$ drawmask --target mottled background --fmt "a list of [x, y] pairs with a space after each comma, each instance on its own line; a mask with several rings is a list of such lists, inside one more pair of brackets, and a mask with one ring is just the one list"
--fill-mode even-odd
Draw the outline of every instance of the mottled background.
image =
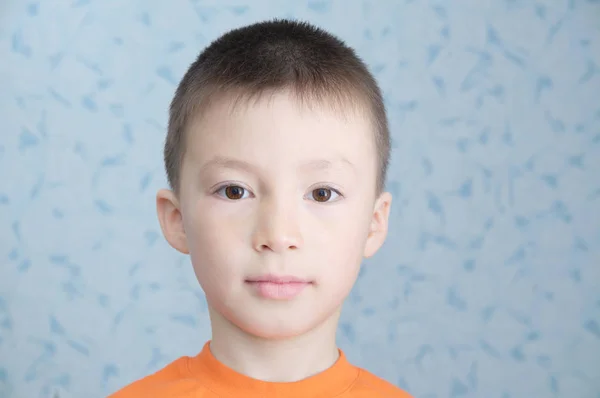
[[504, 398], [600, 398], [600, 2], [596, 0], [325, 1], [49, 0], [45, 2], [2, 0], [0, 6], [0, 397], [101, 397], [182, 355], [195, 355], [209, 336], [206, 304], [187, 259], [175, 253], [162, 238], [155, 216], [154, 193], [166, 184], [161, 158], [169, 102], [179, 79], [201, 49], [228, 29], [271, 17], [294, 17], [311, 21], [344, 38], [367, 61], [384, 89], [394, 137], [393, 161], [388, 186], [395, 196], [389, 240], [379, 255], [368, 261], [348, 302], [340, 328], [339, 343], [353, 361], [422, 398], [461, 397]]

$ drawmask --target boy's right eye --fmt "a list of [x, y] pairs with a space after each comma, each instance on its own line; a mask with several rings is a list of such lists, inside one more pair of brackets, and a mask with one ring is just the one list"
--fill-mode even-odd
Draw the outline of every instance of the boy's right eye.
[[225, 198], [232, 200], [236, 200], [245, 199], [249, 196], [249, 192], [244, 188], [240, 186], [236, 185], [228, 185], [219, 189], [216, 193]]

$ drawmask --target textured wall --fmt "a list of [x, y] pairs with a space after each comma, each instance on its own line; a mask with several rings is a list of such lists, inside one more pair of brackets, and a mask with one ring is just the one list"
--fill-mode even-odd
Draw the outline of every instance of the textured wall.
[[338, 340], [352, 360], [422, 398], [444, 397], [527, 398], [562, 397], [577, 398], [600, 397], [600, 2], [596, 0], [344, 1], [127, 1], [89, 0], [30, 2], [4, 0], [0, 6], [0, 397], [100, 397], [184, 354], [195, 354], [209, 335], [205, 302], [186, 258], [178, 256], [162, 239], [154, 212], [154, 192], [165, 185], [161, 159], [168, 103], [179, 78], [202, 47], [230, 28], [276, 16], [300, 17], [318, 24], [345, 38], [369, 63], [385, 91], [395, 142], [389, 188], [395, 195], [389, 240], [381, 253], [367, 263], [345, 309]]

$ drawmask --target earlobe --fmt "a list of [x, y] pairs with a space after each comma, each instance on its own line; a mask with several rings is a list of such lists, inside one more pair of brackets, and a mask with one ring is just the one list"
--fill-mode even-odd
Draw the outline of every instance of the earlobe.
[[383, 244], [387, 235], [388, 229], [389, 217], [392, 200], [392, 195], [388, 192], [383, 192], [376, 201], [371, 221], [370, 228], [365, 247], [364, 254], [366, 258], [373, 256], [380, 248]]
[[181, 253], [189, 254], [189, 251], [179, 202], [175, 194], [171, 190], [163, 189], [158, 192], [156, 198], [157, 213], [159, 221], [163, 234], [170, 245]]

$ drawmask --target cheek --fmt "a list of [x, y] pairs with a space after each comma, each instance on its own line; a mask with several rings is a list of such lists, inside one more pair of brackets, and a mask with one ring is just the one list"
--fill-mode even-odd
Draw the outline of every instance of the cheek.
[[352, 283], [360, 267], [362, 259], [370, 222], [369, 213], [364, 207], [352, 206], [334, 216], [319, 218], [320, 226], [313, 229], [320, 231], [312, 240], [316, 246], [315, 253], [320, 256], [322, 277], [326, 280], [333, 281], [337, 280], [339, 284]]
[[364, 244], [367, 235], [371, 217], [370, 209], [364, 204], [355, 202], [351, 202], [335, 208], [329, 209], [324, 207], [315, 212], [312, 217], [314, 225], [311, 229], [317, 237], [316, 241], [337, 251], [345, 251], [362, 250], [362, 247], [358, 248], [357, 245]]
[[243, 230], [244, 220], [240, 220], [240, 211], [232, 212], [233, 206], [225, 206], [217, 200], [212, 198], [204, 198], [193, 205], [186, 213], [184, 220], [186, 235], [191, 252], [202, 252], [202, 258], [206, 254], [223, 251], [235, 244], [243, 238], [244, 231]]
[[240, 250], [231, 250], [235, 247], [239, 247], [239, 242], [242, 238], [243, 231], [240, 230], [240, 224], [228, 219], [213, 208], [203, 208], [199, 206], [186, 220], [185, 225], [191, 260], [196, 276], [207, 296], [222, 290], [228, 289], [228, 284], [235, 280], [241, 271], [234, 265], [243, 263], [240, 258], [235, 257], [240, 254]]

